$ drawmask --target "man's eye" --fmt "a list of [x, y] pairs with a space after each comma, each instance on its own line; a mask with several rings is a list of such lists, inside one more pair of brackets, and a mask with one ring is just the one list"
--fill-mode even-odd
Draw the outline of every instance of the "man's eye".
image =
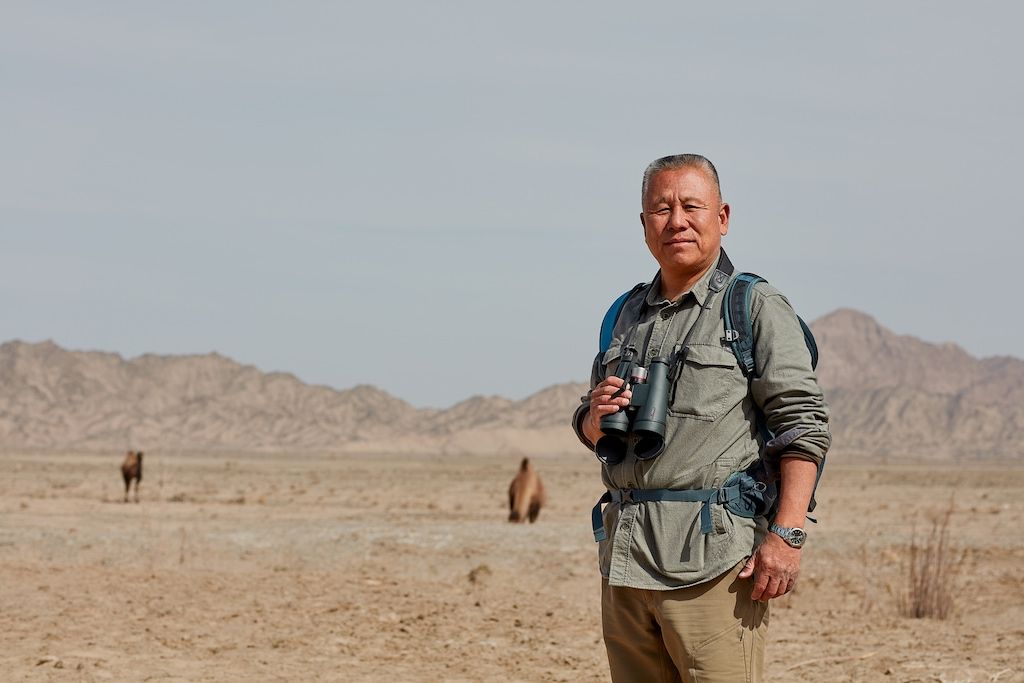
[[683, 207], [688, 211], [697, 210], [703, 208], [702, 206], [693, 204], [687, 204]]
[[664, 215], [670, 213], [670, 209], [668, 208], [660, 208], [662, 209], [657, 209], [654, 213], [657, 215]]

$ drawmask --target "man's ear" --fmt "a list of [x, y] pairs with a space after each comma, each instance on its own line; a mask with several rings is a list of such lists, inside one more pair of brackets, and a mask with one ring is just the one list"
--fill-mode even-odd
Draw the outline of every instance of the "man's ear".
[[723, 236], [728, 233], [729, 221], [731, 211], [730, 207], [727, 203], [723, 203], [718, 213], [721, 228], [719, 233]]

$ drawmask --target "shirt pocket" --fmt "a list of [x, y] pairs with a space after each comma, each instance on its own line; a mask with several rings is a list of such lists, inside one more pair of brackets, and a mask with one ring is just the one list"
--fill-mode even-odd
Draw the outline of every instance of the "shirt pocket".
[[679, 375], [673, 388], [669, 409], [671, 415], [709, 421], [714, 421], [743, 399], [747, 390], [747, 383], [731, 350], [717, 345], [692, 344], [679, 370]]
[[621, 345], [612, 345], [600, 358], [602, 372], [600, 378], [603, 379], [614, 374], [617, 371], [622, 352]]

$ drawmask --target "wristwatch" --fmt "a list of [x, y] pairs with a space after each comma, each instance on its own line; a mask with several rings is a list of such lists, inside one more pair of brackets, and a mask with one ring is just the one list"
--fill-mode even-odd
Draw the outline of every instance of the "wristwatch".
[[794, 548], [801, 548], [806, 541], [807, 535], [803, 528], [795, 528], [785, 527], [772, 523], [769, 527], [769, 531], [777, 535], [781, 538], [789, 545]]

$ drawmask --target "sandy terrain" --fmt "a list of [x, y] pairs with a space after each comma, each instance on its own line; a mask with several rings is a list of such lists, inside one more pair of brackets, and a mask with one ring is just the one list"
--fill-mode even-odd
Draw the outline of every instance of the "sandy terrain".
[[[505, 523], [505, 493], [519, 461], [509, 457], [185, 455], [148, 453], [140, 505], [120, 503], [119, 455], [16, 453], [0, 454], [0, 680], [230, 681], [235, 680], [456, 681], [606, 681], [607, 675], [600, 638], [596, 550], [589, 530], [589, 508], [600, 492], [595, 464], [585, 455], [534, 459], [551, 498], [537, 525], [515, 526]], [[852, 466], [835, 457], [819, 495], [822, 522], [811, 530], [801, 584], [794, 594], [773, 603], [769, 672], [771, 681], [1024, 681], [1024, 468], [947, 466], [919, 477], [912, 466]], [[955, 492], [954, 539], [971, 553], [953, 617], [943, 622], [899, 617], [895, 597], [901, 586], [900, 565], [915, 522], [920, 533], [930, 513], [946, 508]]]

